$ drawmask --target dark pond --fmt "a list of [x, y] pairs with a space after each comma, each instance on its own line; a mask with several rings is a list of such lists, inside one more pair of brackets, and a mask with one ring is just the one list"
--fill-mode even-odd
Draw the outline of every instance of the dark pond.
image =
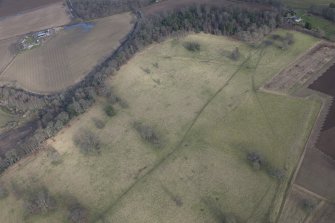
[[88, 32], [89, 31], [94, 27], [94, 24], [92, 23], [82, 22], [84, 23], [79, 23], [71, 25], [65, 26], [64, 28], [65, 30], [78, 29]]

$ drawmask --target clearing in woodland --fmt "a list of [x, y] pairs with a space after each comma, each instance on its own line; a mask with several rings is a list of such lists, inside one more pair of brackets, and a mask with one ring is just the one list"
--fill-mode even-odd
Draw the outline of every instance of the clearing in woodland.
[[[0, 178], [0, 184], [8, 190], [8, 196], [0, 201], [0, 222], [21, 222], [24, 216], [27, 222], [67, 222], [69, 215], [68, 209], [74, 200], [88, 222], [193, 222], [226, 222], [230, 221], [256, 223], [273, 221], [276, 217], [291, 175], [296, 166], [321, 104], [312, 98], [299, 98], [268, 93], [259, 90], [264, 83], [317, 42], [315, 38], [293, 31], [295, 42], [284, 50], [275, 45], [254, 47], [228, 38], [203, 34], [196, 34], [150, 46], [127, 63], [109, 81], [114, 97], [97, 99], [96, 103], [90, 110], [73, 121], [47, 144], [52, 147], [25, 159], [6, 171]], [[28, 193], [44, 186], [57, 203], [57, 208], [46, 214], [27, 215], [23, 207]], [[82, 135], [92, 134], [89, 141], [100, 152], [87, 155], [77, 135]], [[275, 34], [286, 35], [286, 31], [278, 30]]]
[[131, 23], [133, 16], [129, 13], [125, 13], [101, 19], [87, 23], [83, 23], [66, 27], [41, 46], [21, 53], [17, 56], [11, 65], [4, 71], [0, 77], [0, 81], [4, 84], [11, 84], [29, 91], [39, 93], [50, 93], [60, 91], [80, 81], [94, 66], [102, 61], [108, 56], [120, 45], [120, 41], [129, 33], [133, 26]]

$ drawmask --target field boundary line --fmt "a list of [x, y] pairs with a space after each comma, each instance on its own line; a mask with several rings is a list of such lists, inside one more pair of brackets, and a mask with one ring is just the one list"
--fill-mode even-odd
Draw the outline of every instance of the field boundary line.
[[308, 194], [321, 200], [324, 201], [331, 203], [333, 202], [328, 199], [314, 192], [313, 192], [298, 184], [294, 183], [292, 187], [298, 190], [299, 191], [301, 191]]
[[[307, 151], [313, 149], [316, 142], [318, 138], [322, 128], [324, 119], [327, 117], [329, 108], [332, 101], [332, 97], [328, 95], [321, 92], [310, 89], [311, 91], [304, 96], [299, 95], [298, 92], [302, 92], [304, 89], [308, 89], [309, 85], [322, 75], [321, 71], [325, 69], [323, 68], [318, 72], [316, 73], [305, 82], [299, 89], [294, 92], [287, 92], [275, 90], [270, 88], [266, 88], [264, 84], [262, 87], [262, 91], [271, 92], [275, 94], [287, 96], [291, 96], [299, 98], [305, 98], [309, 96], [312, 96], [314, 92], [318, 93], [319, 99], [322, 103], [317, 116], [307, 139], [305, 143], [303, 151], [293, 173], [290, 178], [291, 178], [288, 183], [288, 187], [285, 193], [284, 198], [279, 211], [276, 222], [278, 222], [284, 208], [286, 204], [287, 199], [293, 186], [298, 184], [295, 183], [296, 179], [306, 155]], [[321, 48], [330, 44], [333, 46], [335, 46], [327, 41], [321, 40], [300, 56], [289, 65], [277, 74], [276, 76], [287, 69], [303, 61], [301, 60], [315, 50], [320, 50]], [[322, 67], [327, 67], [329, 70], [329, 64], [333, 64], [334, 60], [333, 59]], [[270, 83], [273, 79], [272, 79], [265, 84]], [[318, 195], [319, 196], [323, 198], [322, 196]]]
[[312, 128], [310, 132], [307, 140], [305, 143], [303, 151], [297, 164], [292, 175], [291, 175], [289, 180], [288, 183], [286, 191], [285, 191], [283, 200], [279, 211], [277, 217], [276, 222], [278, 222], [288, 199], [287, 199], [291, 191], [295, 184], [296, 178], [300, 170], [301, 166], [303, 162], [308, 149], [310, 149], [310, 144], [313, 137], [313, 136], [319, 132], [317, 127], [319, 122], [322, 117], [323, 110], [325, 109], [325, 105], [326, 104], [322, 103], [322, 106], [319, 111]]
[[326, 202], [323, 200], [322, 199], [316, 207], [315, 207], [311, 213], [307, 215], [303, 222], [304, 223], [312, 223], [311, 221], [316, 214], [325, 206]]
[[17, 53], [12, 59], [11, 57], [11, 60], [3, 67], [4, 68], [0, 70], [0, 78], [5, 72], [6, 71], [7, 71], [10, 66], [11, 66], [18, 55]]

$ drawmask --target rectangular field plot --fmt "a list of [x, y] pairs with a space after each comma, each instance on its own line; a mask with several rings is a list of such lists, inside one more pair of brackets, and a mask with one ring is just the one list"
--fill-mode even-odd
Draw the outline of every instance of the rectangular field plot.
[[49, 93], [63, 90], [72, 85], [78, 82], [97, 64], [112, 53], [120, 44], [121, 39], [125, 37], [132, 28], [131, 22], [132, 18], [131, 14], [126, 13], [105, 18], [86, 24], [85, 23], [77, 25], [66, 27], [41, 46], [24, 52], [18, 55], [14, 61], [0, 77], [0, 81], [7, 83], [14, 83], [19, 87], [32, 92], [43, 93]]
[[68, 14], [66, 6], [64, 6], [62, 2], [58, 0], [58, 3], [52, 4], [16, 15], [2, 18], [0, 20], [0, 40], [18, 36], [31, 32], [37, 31], [49, 28], [58, 27], [66, 24], [70, 22], [70, 15]]
[[[228, 38], [202, 34], [197, 34], [152, 45], [137, 55], [117, 72], [108, 82], [117, 98], [117, 103], [111, 104], [112, 100], [101, 99], [86, 113], [73, 121], [48, 143], [58, 154], [58, 164], [52, 164], [54, 156], [50, 156], [50, 151], [46, 150], [33, 157], [23, 160], [20, 165], [5, 172], [0, 181], [9, 191], [8, 197], [0, 201], [0, 221], [13, 222], [24, 217], [24, 194], [43, 185], [57, 201], [57, 208], [48, 215], [36, 215], [26, 218], [26, 222], [67, 222], [69, 202], [74, 199], [86, 208], [88, 222], [141, 222], [145, 223], [168, 222], [202, 223], [231, 221], [255, 223], [273, 221], [276, 217], [290, 176], [298, 160], [319, 108], [319, 103], [314, 100], [275, 95], [263, 92], [258, 89], [288, 63], [303, 53], [317, 41], [303, 34], [293, 32], [296, 42], [285, 51], [274, 46], [252, 48], [246, 44]], [[101, 142], [100, 152], [92, 155], [83, 155], [73, 139], [84, 130], [96, 135]], [[250, 153], [258, 153], [262, 161], [258, 167], [247, 158]], [[199, 51], [186, 50], [189, 43], [199, 43]], [[230, 55], [237, 46], [240, 52], [239, 59], [233, 60]], [[113, 106], [113, 118], [106, 115], [106, 105]], [[21, 191], [22, 197], [14, 197], [15, 190]], [[280, 170], [283, 175], [280, 181], [276, 173]], [[277, 31], [281, 36], [285, 31]]]

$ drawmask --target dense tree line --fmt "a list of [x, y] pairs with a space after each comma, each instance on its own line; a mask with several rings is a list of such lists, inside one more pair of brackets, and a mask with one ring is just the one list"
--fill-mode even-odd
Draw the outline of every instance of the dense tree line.
[[149, 4], [155, 1], [151, 0], [71, 0], [73, 9], [78, 16], [84, 19], [91, 19], [95, 18], [108, 16], [119, 13], [132, 10], [135, 10], [141, 7]]
[[[122, 103], [121, 99], [115, 95], [109, 87], [105, 85], [105, 80], [109, 75], [113, 75], [124, 64], [137, 52], [154, 42], [159, 42], [171, 36], [177, 35], [190, 32], [204, 32], [219, 35], [238, 36], [239, 33], [243, 33], [243, 36], [255, 36], [254, 33], [264, 30], [268, 31], [278, 26], [281, 22], [281, 15], [278, 11], [251, 10], [236, 8], [228, 8], [210, 7], [206, 5], [200, 5], [183, 8], [170, 13], [158, 15], [148, 18], [143, 18], [141, 14], [137, 12], [138, 20], [133, 30], [116, 51], [101, 64], [96, 66], [85, 78], [85, 79], [63, 93], [47, 96], [36, 95], [27, 93], [23, 91], [4, 87], [0, 92], [1, 99], [6, 102], [14, 110], [30, 111], [31, 102], [36, 102], [43, 104], [44, 108], [39, 111], [40, 128], [36, 130], [33, 136], [24, 140], [18, 148], [14, 148], [6, 153], [5, 157], [0, 157], [0, 172], [17, 161], [22, 157], [38, 149], [40, 144], [48, 138], [52, 137], [66, 125], [72, 118], [85, 112], [95, 101], [96, 95], [106, 97], [111, 101]], [[17, 98], [20, 105], [19, 108], [14, 109]], [[148, 130], [150, 137], [154, 136]]]
[[277, 7], [283, 6], [282, 5], [282, 1], [280, 0], [241, 0], [245, 2], [257, 3], [271, 5]]
[[330, 6], [313, 5], [309, 8], [309, 12], [315, 15], [320, 16], [328, 20], [335, 22], [335, 3], [332, 3], [328, 5]]

